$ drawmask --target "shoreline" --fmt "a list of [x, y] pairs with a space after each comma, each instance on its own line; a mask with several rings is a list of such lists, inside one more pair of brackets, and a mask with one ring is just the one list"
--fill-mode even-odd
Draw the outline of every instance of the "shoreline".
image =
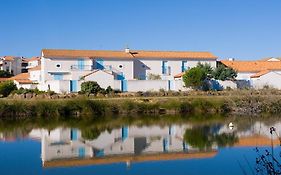
[[230, 96], [226, 95], [218, 96], [174, 96], [140, 97], [123, 97], [91, 98], [81, 97], [65, 99], [0, 99], [0, 118], [30, 118], [37, 117], [52, 118], [56, 117], [77, 118], [90, 118], [98, 116], [111, 115], [118, 115], [122, 116], [135, 115], [151, 115], [174, 114], [178, 115], [207, 114], [234, 115], [249, 115], [272, 114], [279, 114], [281, 111], [281, 95], [250, 95], [244, 95]]

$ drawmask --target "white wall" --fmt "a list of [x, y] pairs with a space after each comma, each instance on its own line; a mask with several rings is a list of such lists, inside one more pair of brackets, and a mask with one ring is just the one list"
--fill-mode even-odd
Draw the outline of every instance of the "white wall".
[[250, 80], [251, 78], [250, 77], [258, 72], [238, 72], [237, 75], [236, 80]]
[[281, 74], [277, 72], [272, 71], [264, 75], [259, 77], [260, 78], [252, 78], [253, 87], [257, 89], [261, 89], [265, 86], [268, 86], [274, 88], [281, 89]]
[[100, 86], [101, 87], [106, 89], [108, 86], [112, 86], [110, 87], [114, 88], [114, 76], [112, 74], [105, 72], [101, 70], [100, 70], [96, 72], [91, 74], [90, 75], [85, 77], [83, 82], [90, 81], [96, 81]]
[[228, 81], [228, 80], [225, 81], [217, 80], [220, 85], [221, 85], [223, 89], [226, 89], [228, 87], [232, 89], [237, 89], [237, 85], [236, 82], [232, 81]]
[[128, 80], [127, 84], [127, 88], [128, 92], [146, 91], [159, 91], [159, 89], [169, 90], [168, 87], [168, 81], [166, 80]]
[[41, 70], [36, 70], [32, 71], [29, 71], [30, 76], [30, 80], [37, 82], [39, 82], [41, 79]]
[[57, 93], [62, 93], [69, 92], [70, 90], [70, 81], [68, 80], [49, 80], [51, 81], [46, 81], [45, 86], [41, 87], [43, 89], [41, 90], [47, 91], [48, 89], [48, 84], [49, 86], [51, 91], [53, 91]]
[[[133, 64], [133, 60], [131, 59], [123, 60], [125, 59], [104, 59], [104, 62], [103, 62], [106, 69], [109, 65], [110, 66], [112, 67], [112, 71], [115, 72], [123, 72], [123, 73], [125, 77], [125, 79], [130, 80], [134, 79], [133, 68], [134, 70]], [[121, 64], [122, 68], [119, 67]]]
[[139, 61], [135, 61], [134, 66], [134, 77], [137, 78], [139, 74], [143, 74], [145, 73], [147, 77], [149, 73], [150, 74], [162, 75], [162, 61], [167, 61], [168, 68], [169, 66], [171, 70], [171, 74], [169, 77], [165, 76], [164, 75], [165, 79], [174, 79], [173, 76], [182, 72], [182, 61], [187, 61], [187, 67], [192, 68], [192, 67], [196, 67], [199, 62], [203, 64], [208, 63], [206, 64], [210, 64], [212, 67], [216, 67], [216, 60], [197, 60], [185, 59], [187, 60], [181, 59], [139, 59]]

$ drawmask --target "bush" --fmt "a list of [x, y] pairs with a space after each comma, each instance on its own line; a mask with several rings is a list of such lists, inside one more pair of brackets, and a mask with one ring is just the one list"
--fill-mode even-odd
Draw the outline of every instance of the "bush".
[[0, 77], [3, 78], [9, 78], [13, 76], [14, 75], [10, 73], [10, 72], [2, 70], [0, 70]]
[[186, 87], [191, 87], [195, 89], [200, 89], [203, 84], [205, 79], [206, 79], [207, 76], [205, 71], [199, 67], [195, 67], [185, 72], [185, 74], [183, 76], [183, 80], [185, 84]]
[[17, 90], [17, 88], [15, 84], [11, 81], [5, 81], [7, 82], [0, 83], [0, 93], [3, 97], [7, 97], [12, 91]]
[[93, 81], [86, 81], [88, 82], [83, 82], [81, 85], [81, 92], [85, 94], [95, 94], [95, 95], [102, 90], [101, 89], [101, 88], [97, 82]]

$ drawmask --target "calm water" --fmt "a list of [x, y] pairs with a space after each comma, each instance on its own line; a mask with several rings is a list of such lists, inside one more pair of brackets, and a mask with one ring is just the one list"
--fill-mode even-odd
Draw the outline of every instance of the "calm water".
[[[256, 120], [243, 120], [233, 119], [234, 128], [228, 126], [231, 121], [216, 121], [204, 123], [198, 122], [169, 122], [165, 124], [158, 125], [153, 123], [148, 124], [132, 123], [134, 124], [122, 123], [118, 126], [110, 127], [107, 125], [91, 125], [91, 127], [70, 127], [69, 125], [59, 124], [52, 127], [41, 127], [25, 124], [18, 126], [12, 126], [2, 123], [1, 126], [8, 126], [3, 128], [0, 133], [0, 167], [1, 174], [77, 174], [122, 175], [126, 174], [139, 175], [151, 174], [155, 175], [210, 174], [267, 174], [264, 168], [265, 163], [260, 163], [265, 161], [272, 162], [272, 156], [266, 156], [266, 149], [271, 154], [272, 150], [271, 143], [273, 146], [273, 153], [275, 158], [279, 161], [280, 144], [277, 136], [281, 131], [281, 121], [269, 119], [260, 121]], [[276, 133], [271, 134], [269, 129], [273, 125], [276, 129]], [[257, 164], [256, 159], [264, 156], [266, 157]], [[260, 173], [255, 169], [261, 169]], [[277, 170], [277, 163], [274, 164]]]

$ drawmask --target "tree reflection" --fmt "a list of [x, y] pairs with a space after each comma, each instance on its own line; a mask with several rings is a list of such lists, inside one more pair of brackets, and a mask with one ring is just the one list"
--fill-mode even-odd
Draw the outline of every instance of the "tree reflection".
[[204, 150], [209, 149], [215, 144], [219, 146], [220, 147], [231, 146], [237, 142], [238, 141], [238, 137], [234, 134], [236, 133], [226, 133], [218, 134], [216, 131], [216, 129], [209, 126], [198, 126], [191, 129], [188, 129], [185, 131], [184, 138], [187, 143], [193, 147], [199, 148], [200, 150]]

